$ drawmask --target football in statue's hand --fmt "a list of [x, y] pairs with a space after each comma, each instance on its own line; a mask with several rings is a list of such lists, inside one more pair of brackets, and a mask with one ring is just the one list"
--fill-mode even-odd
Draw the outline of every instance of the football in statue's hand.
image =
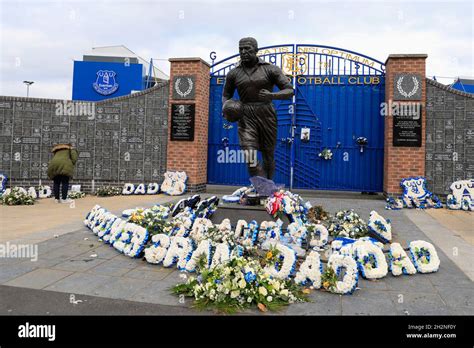
[[240, 120], [243, 116], [243, 106], [242, 102], [237, 100], [231, 99], [229, 99], [224, 103], [222, 111], [224, 116], [228, 122], [236, 122]]

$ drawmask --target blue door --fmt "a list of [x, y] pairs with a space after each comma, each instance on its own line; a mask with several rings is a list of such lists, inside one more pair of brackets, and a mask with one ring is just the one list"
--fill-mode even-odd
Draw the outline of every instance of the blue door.
[[[295, 89], [294, 100], [274, 101], [278, 119], [278, 136], [275, 156], [276, 162], [275, 182], [284, 184], [288, 187], [309, 189], [382, 192], [383, 177], [384, 118], [380, 115], [380, 105], [384, 100], [384, 64], [359, 53], [327, 46], [311, 45], [282, 45], [261, 48], [259, 54], [261, 58], [279, 66], [292, 78]], [[213, 65], [213, 71], [211, 75], [209, 125], [208, 182], [212, 184], [249, 185], [246, 164], [232, 162], [232, 153], [239, 150], [237, 125], [226, 123], [221, 114], [222, 104], [221, 100], [225, 74], [235, 65], [237, 54]], [[332, 159], [325, 159], [318, 154], [331, 151]]]

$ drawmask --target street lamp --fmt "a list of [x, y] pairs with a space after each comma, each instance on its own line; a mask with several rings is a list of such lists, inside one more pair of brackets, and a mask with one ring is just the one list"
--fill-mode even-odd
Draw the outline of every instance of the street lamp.
[[29, 89], [30, 85], [31, 85], [35, 82], [33, 81], [23, 81], [24, 85], [25, 83], [27, 87], [27, 97], [29, 97]]

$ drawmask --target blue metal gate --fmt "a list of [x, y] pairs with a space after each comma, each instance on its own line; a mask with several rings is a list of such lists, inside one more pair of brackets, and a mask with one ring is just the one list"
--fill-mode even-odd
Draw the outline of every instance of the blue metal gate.
[[[293, 81], [295, 96], [292, 100], [274, 101], [278, 119], [278, 142], [275, 155], [276, 163], [275, 182], [284, 184], [288, 187], [312, 189], [382, 192], [383, 172], [384, 119], [380, 114], [380, 103], [384, 102], [385, 82], [385, 68], [383, 63], [359, 53], [328, 46], [314, 45], [291, 45], [266, 46], [259, 49], [259, 56], [266, 61], [279, 66]], [[208, 167], [208, 182], [212, 184], [248, 185], [248, 175], [245, 163], [234, 163], [232, 155], [239, 151], [239, 144], [236, 124], [228, 124], [222, 116], [222, 91], [226, 75], [235, 65], [239, 55], [234, 55], [212, 65], [210, 95]], [[324, 159], [319, 153], [331, 151], [332, 159]], [[302, 134], [309, 131], [309, 139], [302, 139]]]

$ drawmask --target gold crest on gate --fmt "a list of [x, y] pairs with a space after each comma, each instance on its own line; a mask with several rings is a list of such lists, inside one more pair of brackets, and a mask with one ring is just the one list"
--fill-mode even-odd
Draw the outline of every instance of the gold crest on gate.
[[298, 53], [296, 54], [290, 53], [284, 54], [282, 58], [283, 62], [282, 71], [283, 69], [284, 74], [289, 75], [295, 76], [302, 75], [306, 73], [308, 69], [308, 55], [304, 53]]

